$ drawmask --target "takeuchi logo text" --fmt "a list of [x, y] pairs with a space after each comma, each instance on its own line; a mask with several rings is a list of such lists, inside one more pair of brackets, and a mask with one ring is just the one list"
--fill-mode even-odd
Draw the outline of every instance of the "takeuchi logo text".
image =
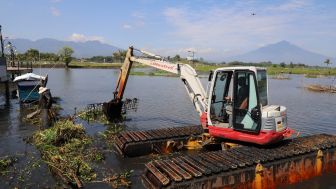
[[164, 69], [175, 70], [176, 68], [176, 66], [174, 65], [168, 65], [164, 63], [152, 62], [150, 64], [156, 67], [163, 68]]

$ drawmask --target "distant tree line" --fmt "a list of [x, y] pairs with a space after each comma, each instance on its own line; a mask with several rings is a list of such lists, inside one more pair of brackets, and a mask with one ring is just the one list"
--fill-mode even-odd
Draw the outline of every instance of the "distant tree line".
[[[89, 62], [106, 63], [121, 63], [124, 61], [127, 51], [125, 50], [120, 50], [113, 52], [111, 56], [94, 56], [90, 58], [81, 59], [77, 59], [71, 56], [74, 52], [72, 48], [68, 47], [64, 47], [57, 53], [48, 53], [40, 52], [36, 49], [28, 49], [25, 53], [17, 54], [16, 58], [20, 61], [33, 61], [31, 62], [40, 61], [46, 61], [50, 62], [52, 61], [57, 62], [62, 61], [68, 66], [72, 59]], [[287, 64], [284, 61], [279, 64], [273, 63], [270, 61], [266, 61], [257, 63], [253, 62], [246, 62], [238, 61], [215, 63], [208, 62], [201, 58], [198, 59], [194, 59], [193, 62], [196, 66], [198, 64], [215, 65], [238, 66], [248, 66], [271, 67], [284, 67], [282, 68], [312, 67], [319, 68], [323, 66], [309, 66], [305, 64], [301, 63], [295, 63], [291, 62]], [[169, 56], [165, 58], [167, 61], [176, 62], [187, 63], [191, 63], [191, 61], [181, 57], [178, 53], [172, 57]], [[330, 59], [327, 59], [323, 62], [328, 68], [331, 63]]]
[[32, 62], [39, 61], [60, 61], [60, 57], [59, 54], [53, 53], [46, 53], [40, 52], [36, 49], [29, 49], [24, 53], [20, 53], [16, 55], [16, 58], [20, 61], [34, 61]]
[[102, 63], [107, 62], [105, 63], [123, 62], [125, 58], [126, 54], [127, 51], [121, 50], [119, 50], [113, 53], [112, 56], [94, 56], [90, 58], [80, 59], [71, 56], [74, 52], [72, 48], [68, 47], [62, 47], [64, 48], [60, 49], [58, 53], [49, 53], [41, 52], [36, 49], [29, 49], [24, 53], [20, 53], [16, 55], [17, 60], [22, 61], [30, 61], [34, 62], [39, 61], [55, 61], [53, 62], [63, 61], [67, 64], [71, 62], [71, 60], [81, 60], [95, 62]]
[[90, 58], [87, 58], [84, 60], [92, 62], [105, 63], [119, 63], [124, 62], [124, 60], [126, 56], [127, 51], [123, 50], [119, 50], [117, 51], [112, 53], [112, 56], [94, 56]]
[[[216, 65], [221, 66], [219, 65], [232, 66], [248, 66], [267, 67], [281, 67], [285, 68], [304, 67], [311, 67], [307, 65], [302, 63], [295, 63], [291, 62], [288, 64], [284, 63], [286, 62], [282, 62], [279, 64], [273, 63], [270, 61], [266, 61], [255, 63], [257, 62], [246, 62], [238, 61], [226, 62], [224, 61], [220, 63], [216, 63], [205, 61], [201, 56], [201, 58], [193, 60], [194, 64]], [[171, 58], [168, 55], [167, 59], [173, 62], [180, 62], [185, 63], [189, 63], [192, 61], [185, 59], [187, 58], [181, 58], [178, 54]], [[329, 60], [326, 60], [325, 64], [327, 64], [330, 62], [326, 63]], [[314, 67], [318, 67], [320, 66], [316, 66]]]
[[[16, 61], [22, 62], [23, 61], [35, 62], [38, 61], [46, 61], [50, 62], [52, 61], [56, 62], [61, 61], [65, 63], [66, 67], [68, 67], [73, 58], [72, 55], [74, 52], [74, 50], [70, 47], [64, 46], [66, 47], [61, 48], [57, 54], [55, 53], [46, 53], [40, 52], [36, 49], [28, 49], [25, 53], [21, 53], [15, 54]], [[6, 55], [9, 56], [11, 55]]]
[[[300, 63], [295, 64], [292, 62], [291, 62], [288, 64], [284, 63], [286, 62], [281, 62], [280, 64], [272, 63], [271, 61], [259, 62], [260, 63], [248, 62], [235, 61], [227, 63], [227, 65], [234, 66], [250, 66], [267, 67], [281, 67], [285, 68], [304, 67], [309, 67], [308, 65]], [[224, 61], [222, 64], [226, 64]]]

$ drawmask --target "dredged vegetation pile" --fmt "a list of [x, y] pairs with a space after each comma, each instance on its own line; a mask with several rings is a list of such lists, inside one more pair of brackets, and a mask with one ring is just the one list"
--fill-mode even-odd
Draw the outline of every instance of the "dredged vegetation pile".
[[68, 184], [77, 186], [78, 187], [82, 187], [83, 182], [90, 181], [96, 178], [96, 175], [89, 163], [92, 158], [93, 153], [90, 153], [90, 144], [92, 144], [92, 140], [85, 132], [84, 128], [80, 124], [75, 124], [68, 120], [60, 121], [55, 123], [53, 127], [45, 130], [36, 132], [33, 137], [33, 141], [34, 143], [41, 153], [42, 158], [49, 166], [52, 172], [59, 177]]

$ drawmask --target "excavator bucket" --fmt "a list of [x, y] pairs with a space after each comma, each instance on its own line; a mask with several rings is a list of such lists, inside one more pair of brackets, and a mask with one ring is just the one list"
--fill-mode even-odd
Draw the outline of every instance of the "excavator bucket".
[[103, 104], [102, 108], [103, 112], [109, 121], [113, 122], [117, 121], [121, 121], [122, 117], [122, 114], [127, 114], [125, 113], [129, 110], [137, 111], [138, 101], [140, 101], [136, 98], [131, 99], [127, 98], [123, 101], [119, 101], [115, 99], [112, 100], [108, 102], [103, 103]]
[[122, 109], [123, 103], [122, 101], [112, 100], [111, 101], [103, 103], [103, 111], [108, 120], [114, 122], [112, 121], [120, 120], [122, 117]]

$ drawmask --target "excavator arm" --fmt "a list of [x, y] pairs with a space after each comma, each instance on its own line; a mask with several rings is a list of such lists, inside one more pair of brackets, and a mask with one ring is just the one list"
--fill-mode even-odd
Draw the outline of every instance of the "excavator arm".
[[[124, 63], [121, 68], [114, 93], [114, 97], [109, 103], [104, 103], [103, 108], [105, 115], [111, 120], [120, 117], [122, 105], [122, 100], [123, 96], [127, 83], [129, 75], [133, 62], [141, 63], [142, 64], [162, 70], [178, 75], [181, 79], [196, 110], [200, 115], [206, 111], [206, 104], [207, 102], [206, 97], [206, 93], [200, 81], [196, 72], [190, 65], [184, 64], [175, 64], [164, 60], [159, 56], [142, 50], [134, 49], [133, 47], [129, 47], [128, 51], [127, 51]], [[134, 56], [133, 53], [135, 50], [147, 56], [146, 58]]]

